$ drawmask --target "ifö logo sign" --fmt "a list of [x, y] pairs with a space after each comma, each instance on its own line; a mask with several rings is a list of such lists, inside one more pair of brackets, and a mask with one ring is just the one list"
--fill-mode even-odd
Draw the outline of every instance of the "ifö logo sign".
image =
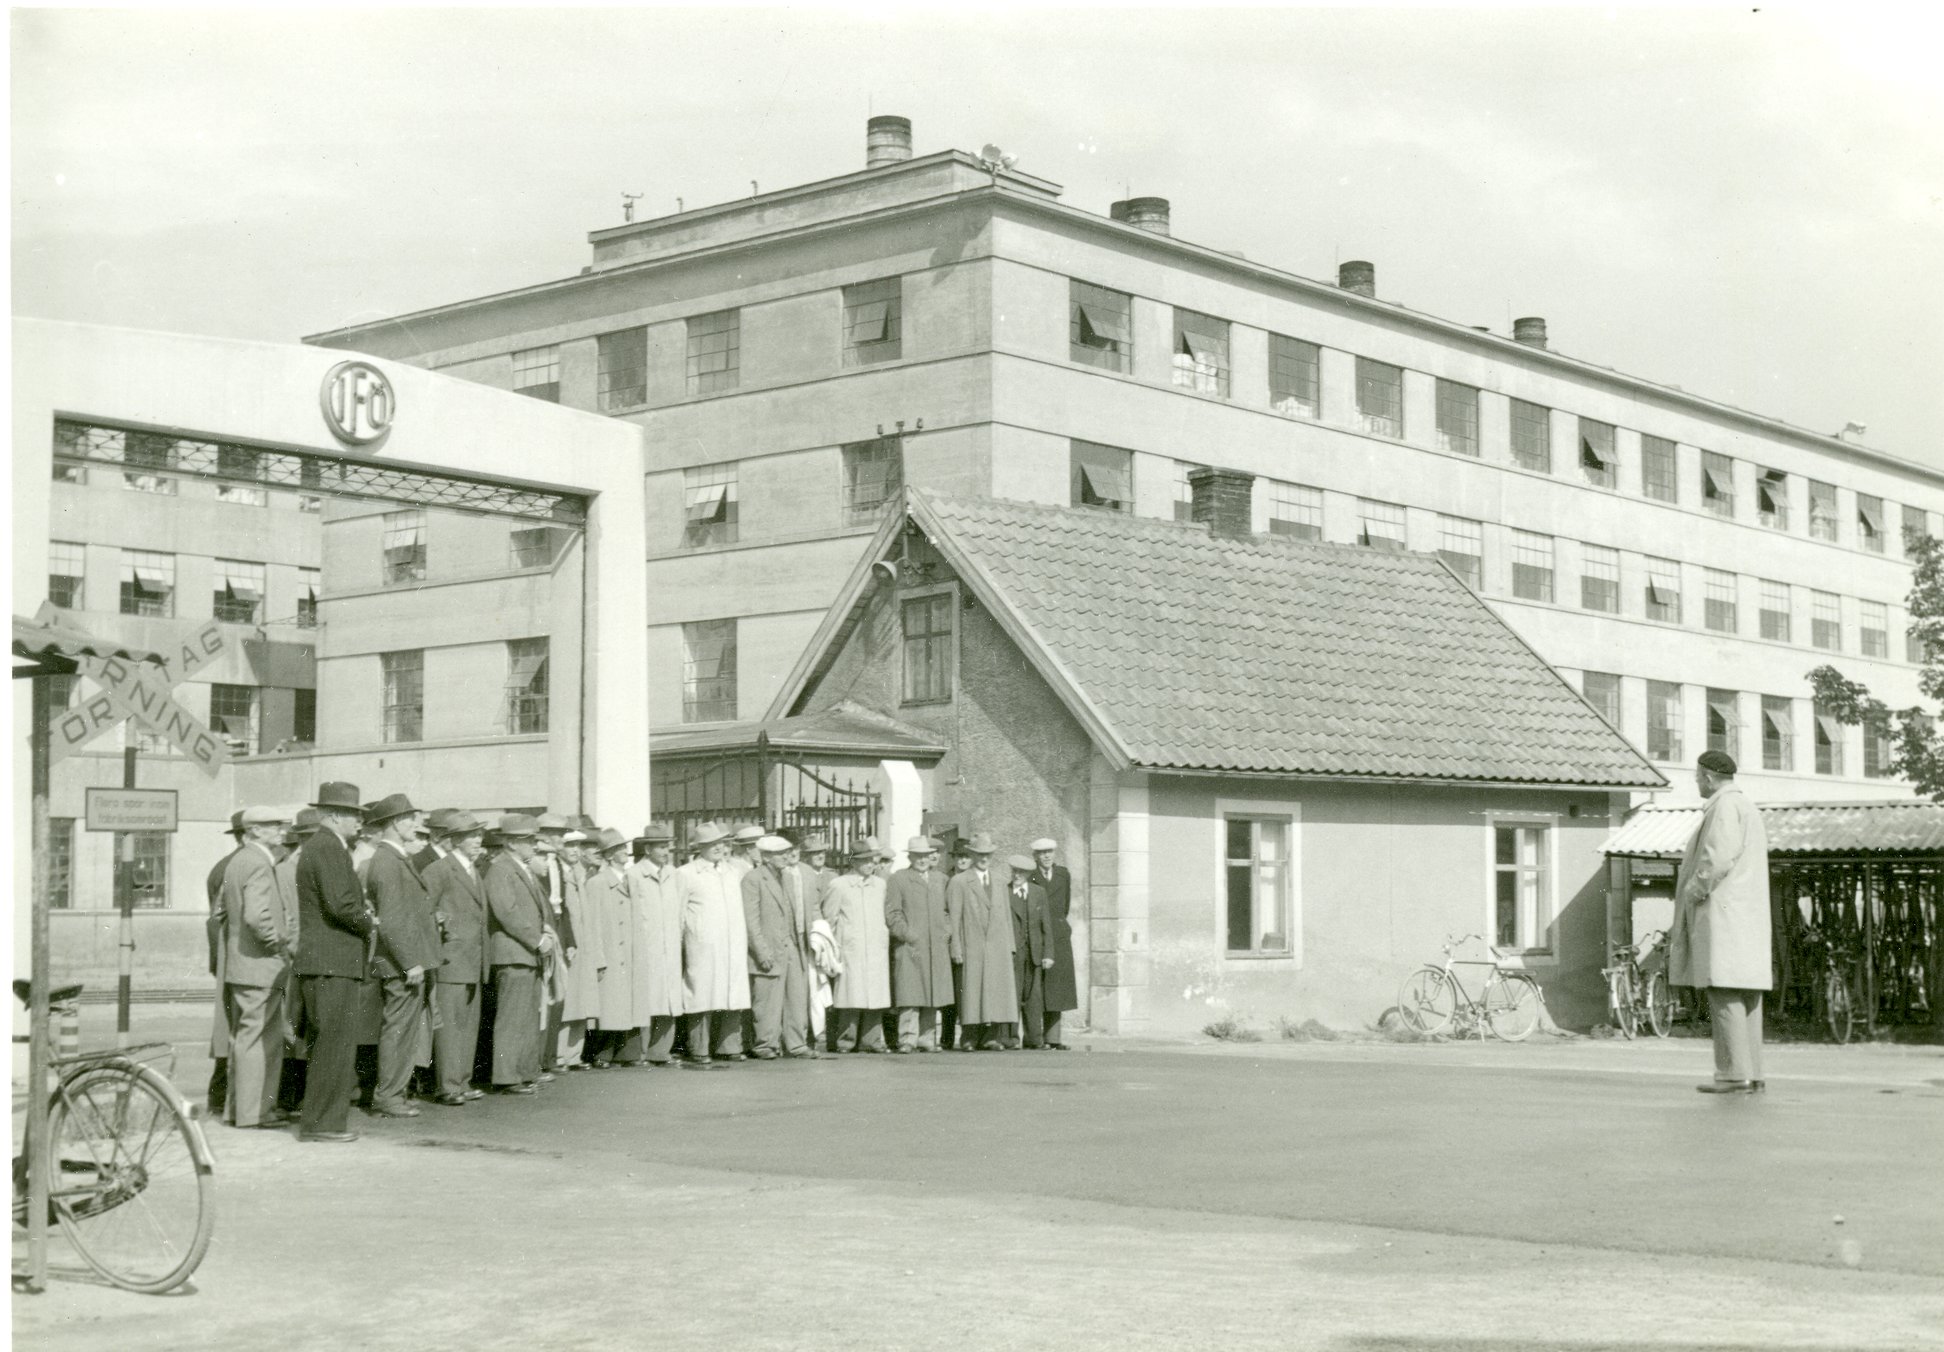
[[346, 361], [334, 366], [325, 377], [321, 392], [321, 405], [326, 421], [339, 439], [352, 444], [367, 444], [381, 439], [389, 430], [395, 410], [395, 395], [387, 377], [372, 365], [359, 361]]

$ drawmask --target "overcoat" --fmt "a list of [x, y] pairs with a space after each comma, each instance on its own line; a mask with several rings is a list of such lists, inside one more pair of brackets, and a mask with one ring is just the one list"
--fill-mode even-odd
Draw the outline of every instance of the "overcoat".
[[539, 885], [525, 865], [509, 850], [496, 856], [486, 872], [490, 966], [541, 967], [540, 936], [550, 929]]
[[599, 929], [604, 962], [598, 974], [596, 1007], [593, 1016], [603, 1030], [637, 1029], [646, 1021], [635, 1016], [633, 974], [637, 897], [637, 890], [626, 869], [604, 864], [583, 885], [583, 904], [588, 927]]
[[215, 982], [216, 995], [211, 1033], [211, 1056], [220, 1060], [229, 1056], [229, 1028], [223, 989], [226, 982], [226, 959], [225, 922], [222, 893], [228, 865], [240, 851], [240, 845], [215, 863], [206, 879], [206, 896], [209, 908], [206, 926], [209, 971]]
[[938, 1009], [954, 1002], [949, 917], [946, 902], [947, 881], [942, 870], [935, 868], [924, 874], [908, 867], [893, 873], [886, 881], [885, 915], [890, 944], [892, 1002], [899, 1008]]
[[296, 875], [299, 913], [298, 946], [293, 970], [298, 976], [317, 975], [364, 979], [367, 975], [367, 941], [373, 930], [373, 918], [344, 841], [326, 826], [313, 834], [301, 850]]
[[1051, 928], [1046, 894], [1038, 874], [1008, 885], [1008, 899], [1014, 938], [1014, 974], [1017, 991], [1028, 990], [1034, 971], [1051, 952]]
[[890, 938], [886, 915], [887, 882], [881, 875], [865, 878], [855, 873], [845, 873], [829, 881], [820, 913], [831, 926], [842, 970], [833, 981], [832, 1004], [839, 1009], [883, 1010], [891, 1007]]
[[398, 977], [415, 966], [434, 978], [442, 958], [434, 911], [424, 881], [407, 856], [387, 841], [381, 841], [367, 866], [364, 887], [378, 920], [378, 940], [373, 968], [380, 977]]
[[1680, 864], [1676, 882], [1675, 913], [1669, 939], [1669, 981], [1676, 985], [1752, 990], [1772, 989], [1771, 926], [1768, 856], [1765, 831], [1760, 814], [1736, 786], [1727, 783], [1711, 797]]
[[1070, 915], [1072, 884], [1069, 869], [1056, 864], [1047, 872], [1036, 871], [1033, 876], [1045, 892], [1049, 927], [1049, 952], [1055, 965], [1044, 972], [1043, 1007], [1047, 1012], [1076, 1010], [1079, 1006]]
[[443, 916], [442, 961], [436, 980], [446, 984], [488, 984], [491, 980], [488, 958], [486, 894], [476, 866], [470, 868], [452, 851], [428, 865], [423, 874], [435, 916]]
[[684, 1013], [682, 962], [683, 899], [678, 870], [672, 863], [663, 869], [644, 858], [631, 871], [634, 880], [633, 1011], [637, 1026], [647, 1026], [649, 1019]]
[[563, 963], [563, 1007], [560, 1016], [563, 1022], [594, 1018], [599, 1006], [599, 971], [605, 961], [602, 928], [591, 915], [585, 901], [581, 877], [575, 867], [557, 855], [535, 855], [535, 873], [542, 878], [542, 890], [549, 898], [552, 921], [560, 942], [559, 954]]
[[814, 871], [800, 866], [795, 869], [798, 885], [797, 896], [791, 897], [784, 876], [765, 865], [746, 871], [740, 883], [747, 932], [749, 973], [753, 976], [766, 975], [765, 962], [774, 971], [792, 949], [808, 967], [808, 922], [819, 914], [820, 880]]
[[229, 857], [221, 895], [225, 918], [225, 979], [228, 984], [267, 988], [281, 984], [289, 967], [296, 931], [296, 900], [271, 855], [262, 847], [251, 843]]
[[720, 867], [701, 857], [679, 868], [683, 912], [683, 1008], [689, 1012], [749, 1009], [748, 942], [739, 879], [726, 862]]
[[960, 1025], [1020, 1022], [1021, 1012], [1013, 962], [1015, 944], [1007, 882], [991, 870], [983, 887], [975, 868], [954, 876], [947, 889], [947, 906], [951, 919], [953, 958], [963, 964], [957, 1014]]

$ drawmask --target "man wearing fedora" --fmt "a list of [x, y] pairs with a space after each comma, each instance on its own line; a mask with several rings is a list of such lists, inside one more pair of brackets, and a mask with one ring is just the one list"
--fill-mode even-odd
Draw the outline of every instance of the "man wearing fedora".
[[921, 836], [909, 839], [906, 849], [909, 866], [892, 874], [886, 883], [885, 914], [889, 940], [891, 994], [898, 1018], [897, 1051], [903, 1053], [940, 1051], [940, 1010], [954, 999], [945, 876], [938, 870], [939, 846], [934, 840]]
[[488, 868], [486, 880], [490, 952], [496, 995], [491, 1074], [494, 1087], [502, 1093], [529, 1095], [535, 1093], [542, 1075], [542, 1043], [546, 1011], [542, 985], [543, 967], [557, 944], [545, 901], [532, 867], [538, 823], [530, 814], [508, 813], [502, 817], [497, 830], [504, 846]]
[[699, 853], [678, 870], [682, 899], [683, 1003], [690, 1065], [697, 1068], [719, 1067], [724, 1060], [741, 1058], [743, 1017], [751, 1005], [747, 930], [739, 883], [740, 875], [732, 870], [730, 834], [715, 822], [697, 826], [690, 842]]
[[947, 907], [950, 914], [953, 956], [962, 966], [957, 1010], [959, 1050], [1000, 1049], [1011, 1041], [1020, 1006], [1013, 965], [1014, 941], [1008, 883], [991, 868], [995, 846], [988, 832], [976, 832], [966, 843], [972, 866], [952, 879], [947, 889]]
[[887, 856], [875, 836], [857, 840], [850, 851], [850, 870], [828, 882], [820, 910], [823, 919], [830, 924], [841, 968], [834, 980], [832, 992], [834, 1048], [837, 1052], [885, 1053], [884, 1014], [892, 1005], [885, 880], [879, 871]]
[[434, 907], [412, 857], [420, 847], [421, 815], [405, 794], [392, 794], [371, 805], [365, 825], [378, 828], [374, 851], [365, 871], [365, 889], [378, 920], [378, 939], [373, 966], [381, 987], [383, 1009], [379, 1040], [379, 1068], [371, 1111], [380, 1116], [417, 1117], [420, 1112], [406, 1100], [415, 1067], [431, 1053], [426, 1025], [431, 988], [442, 959]]
[[782, 836], [765, 835], [757, 843], [764, 863], [741, 878], [741, 888], [748, 944], [748, 965], [755, 1030], [754, 1058], [762, 1060], [821, 1056], [809, 1043], [810, 991], [808, 975], [808, 929], [820, 898], [817, 876], [799, 864], [793, 844]]
[[376, 925], [350, 857], [350, 843], [358, 835], [362, 817], [356, 785], [340, 782], [323, 783], [312, 806], [319, 812], [322, 826], [303, 847], [296, 874], [298, 906], [298, 945], [294, 966], [299, 982], [303, 1016], [311, 1039], [299, 1139], [314, 1142], [346, 1142], [358, 1139], [346, 1126], [354, 1087], [360, 1002], [367, 975], [368, 942]]
[[240, 1128], [284, 1126], [289, 1120], [275, 1109], [284, 1055], [284, 1005], [289, 967], [296, 934], [296, 896], [278, 875], [279, 851], [285, 827], [293, 814], [283, 809], [255, 806], [243, 810], [244, 845], [230, 857], [223, 886], [226, 1001], [229, 1013], [230, 1069], [226, 1120]]
[[436, 1018], [433, 1042], [436, 1093], [433, 1101], [444, 1106], [459, 1106], [481, 1096], [471, 1085], [479, 1036], [482, 988], [491, 978], [488, 958], [486, 894], [479, 870], [482, 853], [482, 824], [470, 812], [448, 809], [433, 814], [430, 822], [438, 858], [424, 870], [425, 885], [440, 935], [440, 960], [432, 993]]
[[682, 890], [674, 860], [672, 827], [665, 823], [650, 823], [636, 842], [643, 854], [633, 868], [636, 898], [632, 977], [632, 1008], [637, 1030], [618, 1054], [622, 1060], [644, 1059], [648, 1065], [668, 1065], [678, 1021], [683, 1012], [682, 923]]
[[215, 996], [211, 1029], [212, 1068], [206, 1096], [208, 1110], [213, 1116], [222, 1117], [226, 1111], [229, 1079], [229, 1031], [231, 1019], [227, 1003], [225, 967], [225, 921], [222, 892], [228, 866], [241, 850], [246, 838], [243, 820], [244, 809], [231, 813], [227, 833], [233, 841], [233, 847], [214, 864], [206, 878], [206, 897], [209, 909], [206, 925], [209, 971], [215, 982]]
[[548, 1022], [543, 1042], [543, 1070], [588, 1068], [583, 1056], [587, 1027], [598, 1006], [598, 973], [603, 961], [598, 926], [587, 923], [582, 892], [582, 875], [575, 858], [579, 850], [566, 839], [576, 828], [566, 815], [548, 813], [536, 820], [534, 873], [549, 908], [549, 921], [557, 937], [558, 993], [549, 1003]]
[[[1043, 970], [1040, 998], [1043, 1046], [1057, 1050], [1069, 1050], [1062, 1039], [1062, 1013], [1079, 1009], [1070, 917], [1072, 886], [1070, 871], [1055, 862], [1058, 845], [1051, 837], [1041, 837], [1029, 845], [1035, 866], [1032, 882], [1044, 893], [1048, 920], [1048, 943], [1052, 964]], [[1030, 1041], [1033, 1033], [1029, 1017], [1027, 1032]]]
[[[581, 885], [587, 924], [599, 931], [603, 962], [598, 973], [595, 1010], [582, 1054], [588, 1063], [599, 1068], [639, 1061], [638, 1019], [634, 1011], [633, 965], [640, 887], [630, 870], [630, 839], [616, 828], [599, 828], [592, 843], [599, 867]], [[633, 1056], [626, 1055], [632, 1043]]]

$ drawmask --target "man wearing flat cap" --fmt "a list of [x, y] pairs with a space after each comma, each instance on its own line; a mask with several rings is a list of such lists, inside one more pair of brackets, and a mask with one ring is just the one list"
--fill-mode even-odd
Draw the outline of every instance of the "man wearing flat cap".
[[1013, 961], [1015, 947], [1008, 882], [993, 869], [994, 842], [988, 833], [978, 831], [966, 841], [973, 864], [948, 884], [947, 895], [954, 958], [962, 965], [957, 1013], [959, 1050], [1001, 1050], [1013, 1039], [1021, 1011]]
[[[1052, 964], [1044, 969], [1040, 997], [1043, 1026], [1041, 1040], [1046, 1049], [1068, 1050], [1061, 1031], [1062, 1013], [1078, 1009], [1077, 986], [1070, 919], [1072, 884], [1070, 871], [1054, 862], [1058, 847], [1052, 837], [1035, 839], [1030, 846], [1035, 867], [1032, 882], [1044, 892], [1048, 918], [1049, 948]], [[1029, 1019], [1028, 1042], [1033, 1038]]]
[[839, 1052], [885, 1053], [884, 1015], [892, 1003], [886, 897], [886, 881], [880, 871], [888, 856], [875, 836], [857, 840], [850, 851], [850, 870], [832, 879], [825, 888], [820, 915], [830, 925], [841, 968], [832, 985], [834, 1049]]
[[1695, 783], [1707, 806], [1680, 863], [1676, 881], [1675, 914], [1669, 937], [1669, 982], [1708, 990], [1716, 1066], [1712, 1080], [1697, 1086], [1704, 1093], [1732, 1094], [1760, 1092], [1765, 1086], [1761, 1062], [1764, 995], [1772, 986], [1770, 893], [1767, 843], [1761, 815], [1735, 785], [1736, 762], [1724, 752], [1710, 750], [1698, 758]]
[[442, 1106], [459, 1106], [481, 1096], [471, 1085], [479, 1036], [482, 990], [491, 979], [487, 933], [487, 903], [481, 870], [483, 826], [472, 814], [452, 809], [433, 814], [433, 840], [440, 854], [424, 871], [426, 889], [440, 932], [440, 959], [432, 994], [436, 1018], [433, 1041], [435, 1101]]
[[[1030, 856], [1014, 855], [1006, 861], [1011, 874], [1008, 890], [1014, 941], [1014, 977], [1020, 1000], [1019, 1020], [1026, 1049], [1040, 1049], [1044, 1044], [1045, 1011], [1044, 996], [1046, 972], [1053, 966], [1051, 928], [1045, 892], [1035, 878], [1036, 864]], [[1008, 1038], [1008, 1046], [1019, 1045]]]
[[359, 833], [363, 815], [356, 785], [333, 781], [322, 785], [313, 804], [323, 824], [302, 849], [296, 875], [299, 922], [294, 971], [298, 977], [303, 1016], [311, 1041], [300, 1124], [300, 1140], [315, 1142], [346, 1142], [358, 1139], [347, 1127], [350, 1098], [354, 1089], [360, 1005], [367, 974], [368, 943], [376, 924], [351, 860], [350, 843]]
[[427, 1019], [431, 989], [443, 957], [434, 910], [423, 878], [411, 862], [420, 845], [421, 815], [405, 794], [392, 794], [372, 805], [365, 825], [378, 828], [374, 851], [365, 871], [365, 888], [378, 922], [378, 938], [373, 966], [381, 986], [383, 1009], [379, 1039], [378, 1078], [371, 1111], [383, 1117], [417, 1117], [419, 1112], [406, 1097], [416, 1065], [431, 1061]]
[[293, 813], [281, 808], [252, 806], [242, 813], [245, 840], [226, 868], [222, 897], [225, 926], [225, 975], [230, 1041], [230, 1066], [226, 1120], [240, 1128], [284, 1126], [289, 1120], [275, 1109], [284, 1056], [284, 1004], [297, 927], [297, 902], [277, 870], [284, 827]]
[[754, 1059], [818, 1057], [820, 1053], [809, 1044], [810, 992], [808, 973], [808, 927], [820, 899], [815, 877], [797, 862], [795, 846], [786, 838], [766, 834], [757, 843], [764, 862], [743, 877], [741, 887], [747, 936], [751, 999], [755, 1031]]
[[897, 1010], [897, 1052], [904, 1054], [940, 1051], [940, 1011], [954, 999], [949, 917], [946, 902], [946, 877], [938, 867], [939, 845], [929, 837], [917, 836], [907, 842], [908, 867], [893, 873], [886, 883], [885, 916], [889, 934], [892, 1001]]

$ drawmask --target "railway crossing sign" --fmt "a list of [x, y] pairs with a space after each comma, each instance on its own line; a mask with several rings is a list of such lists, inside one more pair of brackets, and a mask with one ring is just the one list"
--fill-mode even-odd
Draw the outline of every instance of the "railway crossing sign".
[[205, 774], [213, 777], [230, 758], [227, 743], [175, 700], [171, 689], [222, 655], [227, 645], [220, 625], [212, 621], [171, 648], [160, 679], [148, 673], [151, 665], [116, 658], [78, 657], [78, 670], [98, 687], [97, 692], [54, 719], [50, 740], [50, 766], [129, 719], [168, 739]]

